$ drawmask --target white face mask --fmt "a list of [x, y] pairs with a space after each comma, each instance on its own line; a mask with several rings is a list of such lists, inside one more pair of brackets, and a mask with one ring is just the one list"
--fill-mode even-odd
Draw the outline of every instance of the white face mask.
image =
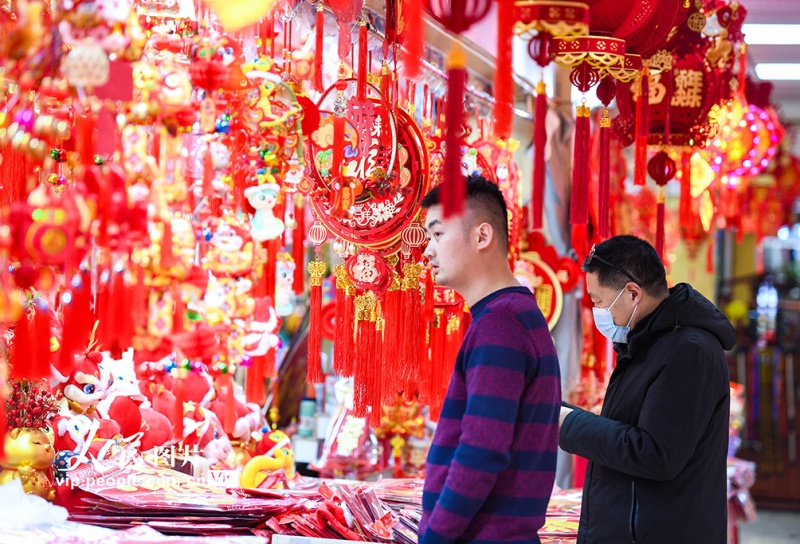
[[623, 326], [616, 325], [611, 314], [611, 309], [626, 289], [623, 289], [608, 308], [599, 308], [595, 307], [592, 309], [596, 327], [601, 334], [613, 342], [618, 343], [627, 343], [627, 336], [630, 330], [630, 326], [636, 311], [638, 304], [635, 307], [627, 325]]

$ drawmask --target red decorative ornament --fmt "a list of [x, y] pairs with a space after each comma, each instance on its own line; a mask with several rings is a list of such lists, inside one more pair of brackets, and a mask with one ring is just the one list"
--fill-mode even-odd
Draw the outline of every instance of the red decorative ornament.
[[318, 219], [312, 225], [309, 230], [309, 238], [316, 247], [320, 246], [324, 243], [327, 238], [327, 231], [323, 225]]
[[424, 244], [426, 240], [426, 234], [424, 229], [416, 222], [412, 222], [409, 226], [404, 229], [401, 235], [403, 242], [411, 248], [418, 248]]
[[[396, 139], [391, 148], [397, 150], [394, 160], [386, 155], [381, 159], [380, 140], [373, 137], [370, 149], [378, 148], [377, 157], [372, 161], [353, 158], [347, 167], [365, 174], [356, 178], [356, 185], [361, 184], [360, 190], [351, 209], [351, 218], [342, 218], [330, 213], [331, 205], [326, 195], [327, 180], [326, 173], [321, 169], [326, 151], [321, 150], [312, 143], [309, 148], [314, 157], [312, 171], [315, 187], [310, 199], [318, 219], [326, 229], [345, 241], [373, 249], [383, 254], [389, 254], [399, 249], [401, 231], [413, 221], [419, 209], [419, 202], [428, 189], [428, 155], [421, 132], [409, 114], [398, 108]], [[355, 134], [350, 142], [355, 149], [357, 145]], [[393, 163], [392, 170], [380, 171]]]
[[376, 294], [382, 294], [389, 287], [390, 271], [385, 261], [377, 252], [364, 248], [359, 248], [358, 252], [347, 259], [345, 264], [348, 276], [353, 282], [356, 288], [361, 292], [371, 290]]
[[655, 248], [662, 260], [664, 256], [665, 226], [665, 203], [664, 186], [676, 175], [676, 166], [674, 160], [663, 150], [657, 153], [653, 156], [648, 164], [647, 169], [649, 174], [654, 180], [659, 187], [659, 191], [657, 203], [657, 212], [656, 235]]

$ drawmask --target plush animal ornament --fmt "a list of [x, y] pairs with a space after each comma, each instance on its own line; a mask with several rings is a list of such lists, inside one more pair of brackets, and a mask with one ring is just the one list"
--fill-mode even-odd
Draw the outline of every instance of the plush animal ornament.
[[245, 488], [255, 488], [261, 486], [264, 481], [274, 473], [280, 470], [284, 471], [287, 479], [292, 480], [295, 476], [295, 470], [294, 455], [289, 437], [281, 431], [274, 430], [266, 433], [257, 448], [258, 455], [254, 457], [245, 465], [240, 478], [241, 486]]
[[[270, 297], [263, 297], [255, 300], [255, 311], [244, 339], [244, 349], [246, 354], [252, 357], [266, 355], [269, 350], [280, 345], [280, 339], [278, 335], [282, 322], [272, 305], [272, 301]], [[239, 324], [243, 329], [246, 325], [246, 323], [242, 320]]]
[[[282, 220], [274, 216], [273, 210], [277, 203], [280, 186], [272, 181], [249, 187], [244, 191], [244, 195], [255, 210], [255, 214], [251, 220], [251, 236], [258, 243], [277, 238], [283, 233], [285, 226]], [[269, 174], [265, 174], [265, 180], [274, 180], [274, 177]]]
[[0, 475], [0, 486], [13, 480], [20, 480], [25, 493], [34, 494], [53, 502], [56, 495], [56, 487], [48, 472], [55, 458], [55, 452], [50, 438], [44, 430], [39, 428], [14, 428], [6, 433], [5, 440], [5, 453], [0, 464], [2, 468]]
[[103, 359], [102, 355], [95, 351], [76, 358], [72, 373], [58, 386], [58, 390], [63, 394], [61, 410], [62, 413], [69, 412], [75, 414], [90, 414], [94, 412], [103, 395], [107, 385], [102, 381], [100, 363]]

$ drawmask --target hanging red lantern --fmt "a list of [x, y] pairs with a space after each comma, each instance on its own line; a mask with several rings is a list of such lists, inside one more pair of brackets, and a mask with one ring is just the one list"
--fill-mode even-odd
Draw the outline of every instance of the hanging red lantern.
[[327, 238], [327, 231], [323, 225], [318, 219], [312, 225], [309, 230], [309, 238], [315, 246], [319, 246], [323, 244]]
[[670, 180], [674, 178], [676, 171], [676, 166], [674, 161], [666, 152], [662, 150], [652, 157], [647, 168], [649, 174], [659, 187], [657, 206], [657, 215], [656, 238], [655, 248], [661, 258], [663, 259], [665, 232], [664, 228], [665, 214], [665, 202], [664, 187]]

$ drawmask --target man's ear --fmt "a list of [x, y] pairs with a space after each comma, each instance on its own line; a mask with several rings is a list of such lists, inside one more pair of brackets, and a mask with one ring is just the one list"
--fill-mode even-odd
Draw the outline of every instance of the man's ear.
[[628, 296], [631, 296], [634, 300], [637, 299], [637, 296], [640, 303], [644, 295], [643, 289], [637, 284], [633, 282], [629, 282], [626, 284], [626, 288], [628, 291]]
[[477, 236], [477, 249], [483, 249], [489, 246], [492, 242], [494, 238], [494, 234], [492, 226], [488, 222], [484, 222], [479, 224], [476, 230]]

